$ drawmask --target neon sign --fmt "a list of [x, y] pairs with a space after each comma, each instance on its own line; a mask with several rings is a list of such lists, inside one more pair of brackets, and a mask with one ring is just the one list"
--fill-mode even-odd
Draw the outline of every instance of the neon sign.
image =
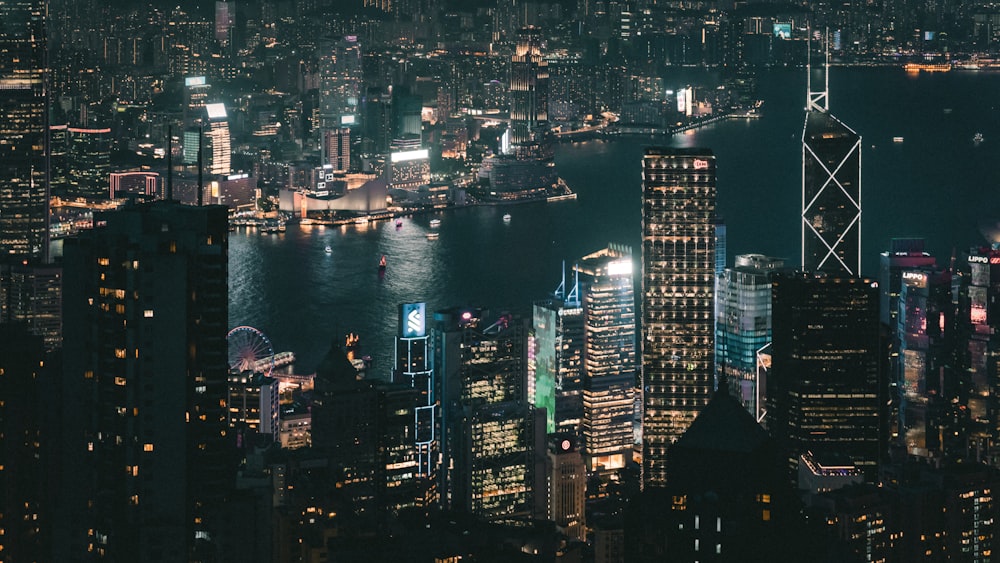
[[693, 164], [694, 170], [701, 170], [709, 168], [709, 163], [707, 160], [699, 159], [695, 159]]

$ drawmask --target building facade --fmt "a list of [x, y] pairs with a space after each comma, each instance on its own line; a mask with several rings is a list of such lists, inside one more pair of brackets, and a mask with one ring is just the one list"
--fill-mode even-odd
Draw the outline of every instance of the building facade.
[[13, 255], [48, 261], [49, 181], [49, 100], [46, 33], [47, 3], [43, 0], [22, 0], [0, 4], [0, 20], [3, 30], [0, 34], [0, 108], [0, 234], [0, 255]]
[[857, 278], [835, 278], [812, 273], [780, 272], [772, 275], [773, 332], [771, 366], [767, 381], [767, 426], [785, 455], [790, 476], [796, 477], [799, 456], [808, 451], [821, 456], [834, 454], [843, 456], [864, 472], [867, 480], [875, 481], [881, 452], [882, 396], [879, 378], [880, 339], [878, 325], [878, 288], [872, 280]]
[[823, 271], [833, 275], [860, 276], [861, 256], [861, 136], [825, 110], [812, 109], [806, 113], [802, 139], [802, 212], [801, 216], [802, 250], [802, 271]]
[[642, 238], [642, 324], [641, 352], [643, 368], [643, 485], [656, 487], [665, 486], [667, 449], [684, 432], [711, 397], [714, 386], [714, 296], [716, 181], [716, 158], [709, 149], [648, 148], [643, 159]]
[[235, 475], [234, 440], [227, 423], [228, 210], [221, 206], [195, 207], [163, 201], [131, 206], [95, 216], [95, 229], [65, 241], [64, 346], [64, 392], [77, 398], [67, 415], [66, 426], [79, 429], [70, 440], [73, 451], [82, 452], [67, 492], [68, 514], [76, 516], [65, 536], [55, 540], [64, 549], [84, 541], [86, 551], [104, 561], [197, 558], [209, 545], [220, 524], [217, 513]]
[[736, 256], [735, 267], [725, 269], [718, 279], [716, 309], [716, 378], [725, 377], [732, 395], [740, 400], [757, 421], [761, 420], [765, 412], [764, 399], [765, 385], [759, 381], [761, 355], [767, 352], [767, 346], [771, 340], [771, 292], [770, 273], [784, 266], [784, 260], [756, 254]]
[[630, 460], [634, 441], [635, 389], [637, 385], [636, 332], [636, 306], [633, 285], [634, 264], [631, 249], [620, 245], [611, 245], [581, 258], [574, 267], [580, 279], [584, 321], [584, 364], [582, 446], [589, 471], [607, 471], [621, 469]]

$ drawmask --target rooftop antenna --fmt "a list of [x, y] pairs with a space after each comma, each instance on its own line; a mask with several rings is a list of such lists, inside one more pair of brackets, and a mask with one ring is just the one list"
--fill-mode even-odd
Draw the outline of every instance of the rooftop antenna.
[[829, 58], [829, 41], [826, 31], [823, 39], [825, 47], [824, 76], [823, 91], [813, 91], [811, 77], [811, 28], [807, 28], [809, 36], [807, 42], [807, 111], [816, 111], [827, 112], [828, 108]]

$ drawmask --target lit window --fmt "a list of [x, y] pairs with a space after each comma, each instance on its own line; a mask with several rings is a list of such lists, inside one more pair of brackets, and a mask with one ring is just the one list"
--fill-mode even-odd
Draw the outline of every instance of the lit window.
[[150, 309], [146, 309], [148, 310], [144, 310], [144, 317], [147, 318], [153, 318], [154, 316], [154, 311]]
[[142, 449], [146, 452], [150, 452], [154, 451], [154, 445], [151, 443], [145, 443]]

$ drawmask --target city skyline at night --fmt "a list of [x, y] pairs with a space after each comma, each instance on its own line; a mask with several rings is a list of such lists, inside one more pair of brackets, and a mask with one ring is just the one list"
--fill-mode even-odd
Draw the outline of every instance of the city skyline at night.
[[1000, 373], [998, 329], [1000, 131], [989, 93], [1000, 86], [1000, 9], [977, 1], [932, 6], [906, 1], [856, 6], [575, 0], [229, 0], [142, 4], [89, 0], [0, 0], [0, 560], [49, 562], [294, 563], [309, 561], [526, 561], [600, 563], [727, 561], [989, 561], [995, 558], [1000, 472]]

